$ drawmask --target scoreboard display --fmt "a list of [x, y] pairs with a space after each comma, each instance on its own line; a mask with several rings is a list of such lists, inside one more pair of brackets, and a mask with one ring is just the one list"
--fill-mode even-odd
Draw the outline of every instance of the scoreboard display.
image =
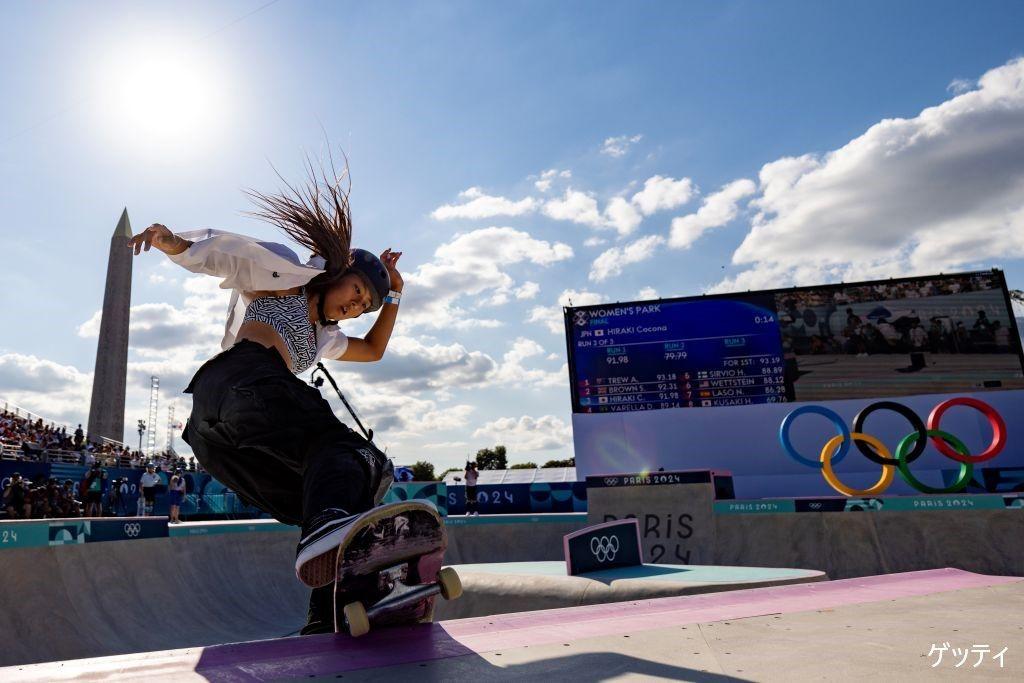
[[817, 287], [568, 308], [564, 309], [574, 413], [588, 413], [752, 405], [765, 403], [1024, 387], [1024, 375], [1019, 336], [1001, 271], [974, 273]]
[[684, 407], [739, 405], [783, 401], [786, 393], [782, 348], [776, 316], [769, 299], [753, 297], [745, 300], [721, 299], [636, 304], [574, 311], [572, 324], [573, 350], [577, 375], [577, 404], [581, 412], [606, 412]]

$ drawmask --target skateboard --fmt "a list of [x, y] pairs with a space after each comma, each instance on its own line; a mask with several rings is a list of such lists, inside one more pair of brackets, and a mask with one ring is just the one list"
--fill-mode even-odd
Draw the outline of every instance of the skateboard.
[[338, 548], [334, 588], [334, 631], [358, 637], [367, 633], [371, 626], [423, 623], [432, 621], [435, 601], [438, 595], [448, 600], [455, 599], [462, 594], [461, 583], [455, 569], [441, 567], [447, 543], [447, 536], [443, 521], [434, 506], [421, 501], [406, 501], [376, 507], [353, 521]]

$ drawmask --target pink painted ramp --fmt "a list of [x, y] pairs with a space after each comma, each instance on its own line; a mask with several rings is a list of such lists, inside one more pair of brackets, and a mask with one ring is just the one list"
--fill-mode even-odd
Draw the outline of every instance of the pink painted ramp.
[[551, 644], [586, 638], [641, 632], [671, 626], [818, 610], [1019, 582], [1022, 578], [981, 575], [954, 569], [942, 569], [826, 582], [791, 585], [622, 603], [538, 611], [458, 620], [414, 627], [382, 629], [357, 640], [342, 636], [313, 636], [134, 655], [127, 655], [0, 669], [0, 680], [58, 680], [72, 678], [167, 678], [233, 682], [336, 675], [343, 672], [491, 652], [514, 647]]

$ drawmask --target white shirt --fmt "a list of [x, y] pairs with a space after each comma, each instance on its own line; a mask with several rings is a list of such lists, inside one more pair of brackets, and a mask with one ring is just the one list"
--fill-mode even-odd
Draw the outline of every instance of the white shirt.
[[[304, 285], [323, 272], [323, 257], [312, 257], [304, 266], [293, 251], [283, 244], [262, 241], [243, 235], [217, 230], [207, 229], [177, 233], [179, 237], [194, 241], [192, 245], [179, 255], [168, 255], [170, 260], [190, 271], [224, 278], [219, 288], [233, 290], [227, 311], [228, 315], [221, 346], [223, 350], [233, 347], [243, 320], [245, 309], [253, 299], [247, 292], [291, 289]], [[323, 327], [316, 321], [317, 347], [316, 359], [338, 359], [348, 347], [348, 338], [334, 325]]]
[[140, 488], [148, 488], [153, 487], [159, 484], [161, 480], [158, 474], [153, 473], [145, 472], [141, 475], [140, 482]]

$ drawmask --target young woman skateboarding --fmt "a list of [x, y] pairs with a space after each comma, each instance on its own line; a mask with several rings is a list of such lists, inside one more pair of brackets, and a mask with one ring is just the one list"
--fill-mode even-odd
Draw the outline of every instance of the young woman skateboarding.
[[[393, 480], [393, 464], [373, 444], [340, 422], [318, 390], [296, 377], [322, 359], [364, 362], [380, 360], [394, 328], [404, 281], [395, 266], [402, 253], [386, 249], [379, 258], [368, 251], [350, 248], [352, 233], [347, 190], [311, 170], [306, 187], [271, 196], [250, 192], [259, 210], [253, 214], [280, 228], [314, 254], [304, 265], [287, 246], [211, 229], [175, 234], [162, 224], [154, 224], [128, 241], [135, 254], [154, 246], [187, 270], [223, 278], [220, 288], [233, 289], [221, 352], [200, 367], [184, 392], [193, 395], [193, 407], [182, 436], [206, 471], [240, 495], [286, 524], [302, 526], [294, 570], [301, 581], [313, 588], [305, 633], [333, 631], [332, 597], [336, 548], [345, 528], [355, 517], [379, 503]], [[348, 338], [338, 328], [337, 322], [380, 310], [376, 320], [364, 338]]]

